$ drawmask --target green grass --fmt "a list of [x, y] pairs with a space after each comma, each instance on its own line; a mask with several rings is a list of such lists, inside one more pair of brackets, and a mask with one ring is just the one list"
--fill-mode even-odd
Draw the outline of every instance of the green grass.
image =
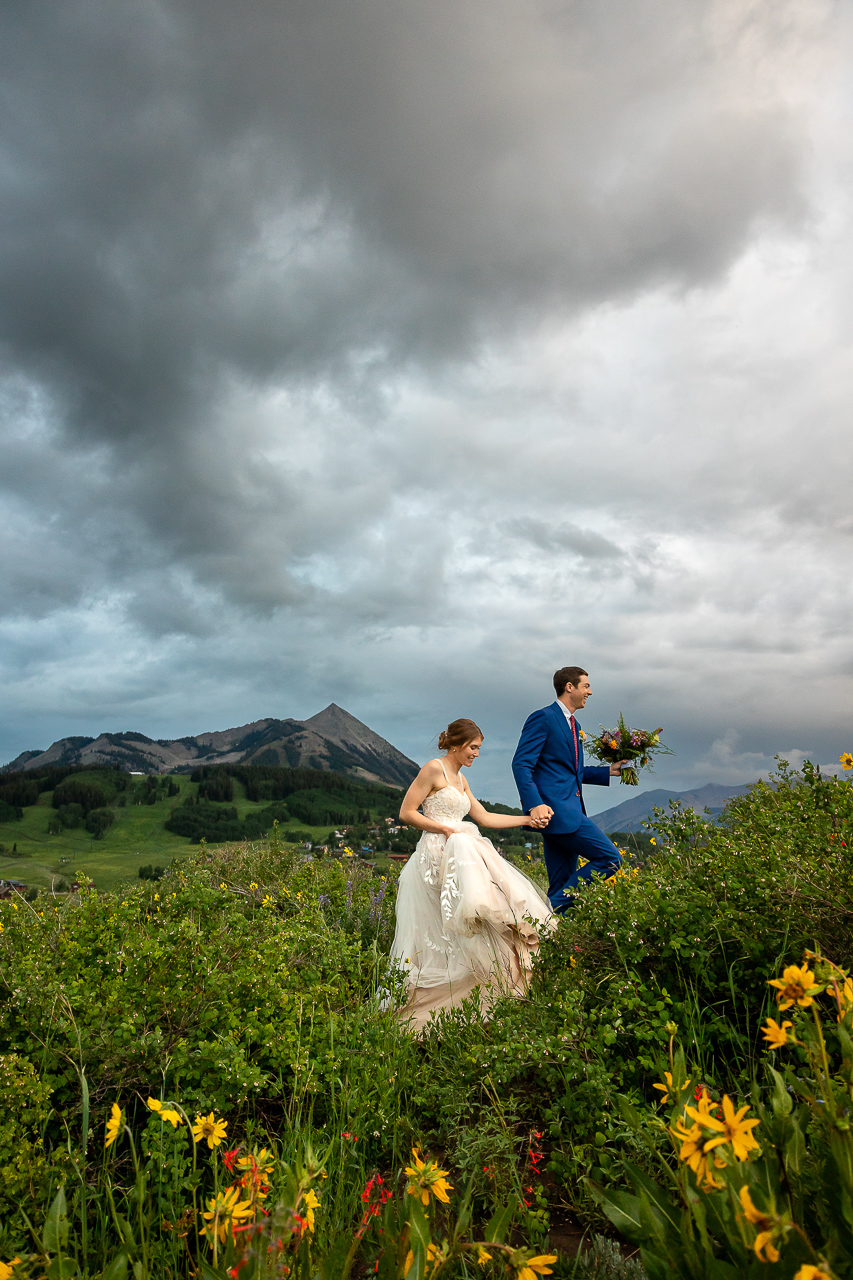
[[[51, 791], [42, 793], [36, 806], [25, 808], [23, 819], [0, 825], [0, 842], [9, 850], [16, 844], [19, 857], [0, 853], [0, 879], [16, 879], [36, 888], [49, 888], [60, 876], [70, 881], [82, 873], [92, 879], [98, 889], [109, 890], [138, 878], [139, 866], [152, 863], [164, 865], [190, 854], [195, 847], [185, 838], [165, 830], [163, 825], [173, 807], [198, 789], [198, 785], [182, 777], [180, 795], [149, 805], [132, 804], [115, 810], [116, 820], [100, 840], [95, 840], [84, 828], [66, 829], [54, 836], [47, 833], [48, 822], [53, 815]], [[235, 779], [233, 803], [241, 818], [251, 811], [263, 808], [270, 802], [254, 802], [247, 799], [243, 785]], [[316, 841], [325, 842], [331, 828], [310, 828], [292, 818], [288, 825], [301, 831], [310, 830]], [[281, 829], [286, 837], [287, 825]]]

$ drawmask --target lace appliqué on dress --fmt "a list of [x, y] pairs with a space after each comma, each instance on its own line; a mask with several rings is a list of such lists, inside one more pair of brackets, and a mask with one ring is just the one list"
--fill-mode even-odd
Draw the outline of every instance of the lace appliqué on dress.
[[[452, 918], [455, 903], [461, 896], [458, 881], [458, 872], [453, 844], [437, 833], [428, 833], [420, 842], [420, 862], [425, 883], [433, 887], [441, 884], [440, 901], [441, 916], [444, 924]], [[454, 825], [461, 823], [470, 810], [470, 798], [455, 787], [449, 785], [428, 796], [422, 806], [424, 814], [432, 820]], [[443, 929], [441, 935], [444, 942], [452, 949], [452, 940]], [[437, 950], [431, 940], [427, 940], [427, 945]]]

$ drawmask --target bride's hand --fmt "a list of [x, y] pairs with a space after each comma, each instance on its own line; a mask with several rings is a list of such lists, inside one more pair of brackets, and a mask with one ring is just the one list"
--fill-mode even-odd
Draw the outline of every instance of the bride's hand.
[[457, 829], [451, 826], [441, 825], [439, 831], [435, 834], [442, 834], [447, 839], [458, 833]]

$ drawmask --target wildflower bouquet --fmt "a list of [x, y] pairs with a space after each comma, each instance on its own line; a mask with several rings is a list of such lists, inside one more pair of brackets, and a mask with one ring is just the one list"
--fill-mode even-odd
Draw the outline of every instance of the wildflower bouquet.
[[[624, 760], [637, 761], [640, 768], [649, 767], [653, 753], [674, 754], [660, 742], [659, 736], [662, 731], [660, 727], [653, 731], [629, 728], [620, 713], [617, 729], [611, 730], [600, 726], [600, 734], [593, 739], [585, 738], [584, 749], [592, 757], [608, 764]], [[621, 769], [621, 782], [628, 785], [638, 785], [638, 770], [632, 764]]]

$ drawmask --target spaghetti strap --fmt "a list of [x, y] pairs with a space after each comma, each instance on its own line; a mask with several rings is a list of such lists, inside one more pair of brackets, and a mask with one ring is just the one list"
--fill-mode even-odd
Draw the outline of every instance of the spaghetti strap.
[[441, 765], [446, 781], [449, 786], [449, 781], [443, 761], [438, 761]]

